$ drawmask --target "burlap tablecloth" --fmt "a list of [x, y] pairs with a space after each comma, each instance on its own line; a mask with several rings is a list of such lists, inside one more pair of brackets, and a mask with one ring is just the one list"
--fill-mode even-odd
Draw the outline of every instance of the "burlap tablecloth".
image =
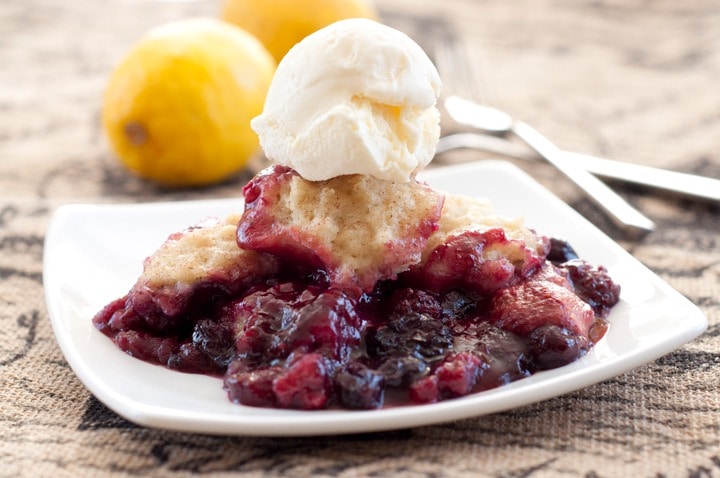
[[[720, 476], [720, 212], [717, 207], [619, 186], [618, 190], [659, 224], [657, 231], [638, 241], [623, 237], [579, 194], [544, 165], [523, 163], [519, 165], [603, 228], [637, 258], [704, 310], [711, 325], [706, 333], [681, 349], [634, 371], [580, 391], [512, 411], [436, 426], [364, 435], [283, 439], [204, 436], [148, 429], [131, 424], [107, 409], [84, 388], [67, 364], [52, 334], [44, 299], [42, 269], [44, 235], [54, 209], [61, 204], [81, 202], [111, 203], [237, 196], [246, 175], [239, 175], [224, 185], [197, 191], [171, 192], [160, 190], [129, 176], [110, 156], [98, 122], [100, 96], [110, 69], [145, 29], [165, 21], [195, 15], [217, 15], [217, 2], [26, 0], [0, 2], [0, 469], [0, 476], [186, 476], [199, 474], [302, 477], [395, 476], [459, 477], [620, 476]], [[565, 148], [720, 178], [720, 5], [717, 0], [661, 1], [464, 0], [378, 1], [386, 22], [408, 32], [427, 48], [434, 34], [450, 34], [467, 43], [487, 89], [498, 104], [534, 125]]]

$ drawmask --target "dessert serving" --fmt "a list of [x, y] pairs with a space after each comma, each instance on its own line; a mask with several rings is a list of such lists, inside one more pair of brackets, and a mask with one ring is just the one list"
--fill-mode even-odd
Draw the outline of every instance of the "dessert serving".
[[540, 371], [559, 367], [579, 359], [606, 333], [609, 310], [618, 302], [620, 289], [605, 269], [579, 259], [568, 243], [541, 235], [523, 225], [522, 220], [499, 217], [483, 199], [442, 193], [416, 180], [415, 174], [430, 162], [439, 134], [439, 114], [435, 106], [441, 84], [436, 70], [419, 46], [402, 33], [367, 19], [340, 21], [307, 37], [287, 54], [278, 67], [262, 113], [252, 124], [269, 159], [275, 163], [243, 187], [244, 210], [225, 218], [210, 220], [171, 235], [145, 262], [143, 273], [125, 296], [109, 304], [93, 318], [96, 327], [130, 355], [177, 371], [221, 376], [230, 400], [243, 405], [305, 409], [343, 408], [370, 409], [402, 404], [435, 402], [494, 388]]

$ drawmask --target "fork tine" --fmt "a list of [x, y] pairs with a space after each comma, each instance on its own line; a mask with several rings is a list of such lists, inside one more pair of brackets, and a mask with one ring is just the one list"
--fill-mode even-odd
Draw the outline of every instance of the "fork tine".
[[483, 83], [479, 81], [474, 66], [475, 62], [470, 61], [471, 56], [466, 42], [458, 41], [451, 33], [439, 37], [436, 41], [434, 47], [434, 55], [435, 63], [443, 81], [443, 89], [445, 96], [456, 95], [480, 103], [487, 103], [488, 100]]

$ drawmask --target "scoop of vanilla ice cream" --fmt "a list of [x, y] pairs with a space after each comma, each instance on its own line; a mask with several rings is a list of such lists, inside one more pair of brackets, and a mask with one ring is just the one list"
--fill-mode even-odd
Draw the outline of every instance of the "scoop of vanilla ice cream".
[[261, 145], [270, 160], [292, 168], [307, 180], [316, 181], [349, 174], [368, 174], [383, 179], [405, 182], [432, 160], [440, 132], [439, 113], [435, 105], [440, 92], [441, 82], [436, 68], [422, 49], [406, 35], [394, 29], [368, 19], [349, 19], [337, 22], [308, 36], [289, 51], [279, 64], [266, 98], [263, 113], [251, 122], [252, 128], [258, 133]]

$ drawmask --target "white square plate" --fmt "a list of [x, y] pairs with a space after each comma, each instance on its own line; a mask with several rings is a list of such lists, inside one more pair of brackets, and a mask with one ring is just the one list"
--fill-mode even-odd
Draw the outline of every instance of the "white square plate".
[[67, 205], [56, 210], [45, 242], [44, 279], [47, 304], [57, 341], [77, 376], [96, 397], [124, 418], [144, 426], [199, 433], [279, 436], [357, 433], [420, 426], [492, 413], [532, 403], [585, 387], [629, 370], [669, 352], [704, 332], [708, 322], [700, 310], [622, 249], [590, 223], [516, 167], [501, 161], [488, 161], [428, 171], [422, 177], [433, 186], [444, 191], [490, 198], [498, 212], [509, 217], [525, 216], [527, 225], [544, 234], [567, 239], [580, 256], [597, 265], [605, 265], [622, 288], [621, 300], [609, 316], [610, 328], [605, 337], [582, 359], [565, 367], [540, 373], [500, 388], [435, 404], [366, 411], [303, 411], [251, 408], [230, 403], [218, 378], [176, 372], [129, 357], [92, 326], [91, 319], [104, 305], [126, 293], [141, 272], [142, 261], [160, 245], [168, 235], [208, 217], [223, 217], [242, 208], [242, 199], [126, 205]]

